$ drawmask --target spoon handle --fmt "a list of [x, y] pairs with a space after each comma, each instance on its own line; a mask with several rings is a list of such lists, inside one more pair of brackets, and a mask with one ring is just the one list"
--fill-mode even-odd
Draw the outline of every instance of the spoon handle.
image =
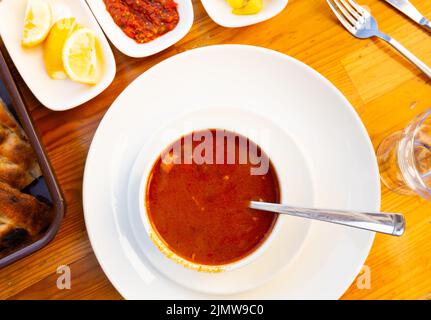
[[370, 213], [354, 211], [347, 211], [324, 209], [316, 209], [293, 207], [280, 204], [250, 201], [250, 208], [258, 210], [273, 212], [298, 217], [322, 221], [377, 232], [396, 236], [400, 236], [404, 233], [405, 227], [405, 220], [403, 215], [392, 213]]

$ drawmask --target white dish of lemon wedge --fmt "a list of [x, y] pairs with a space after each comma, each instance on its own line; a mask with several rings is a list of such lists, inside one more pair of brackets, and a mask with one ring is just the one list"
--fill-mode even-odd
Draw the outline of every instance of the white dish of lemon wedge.
[[288, 3], [288, 0], [228, 0], [200, 0], [206, 11], [213, 21], [222, 26], [231, 28], [238, 27], [242, 27], [255, 24], [269, 19], [277, 15], [285, 8]]
[[67, 110], [80, 105], [95, 97], [107, 88], [114, 78], [116, 70], [115, 60], [110, 46], [96, 20], [84, 0], [1, 0], [0, 5], [0, 34], [7, 50], [16, 67], [29, 88], [39, 101], [48, 108], [57, 111]]

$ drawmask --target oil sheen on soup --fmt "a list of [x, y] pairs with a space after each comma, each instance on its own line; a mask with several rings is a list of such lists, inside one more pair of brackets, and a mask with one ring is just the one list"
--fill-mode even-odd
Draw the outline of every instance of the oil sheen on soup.
[[[228, 131], [212, 129], [193, 133], [183, 136], [169, 147], [154, 164], [148, 180], [145, 197], [148, 216], [153, 228], [171, 251], [189, 261], [200, 264], [217, 266], [235, 262], [254, 252], [265, 240], [271, 231], [277, 218], [276, 214], [259, 211], [248, 208], [249, 201], [279, 202], [279, 185], [275, 171], [268, 157], [256, 144], [242, 136]], [[266, 163], [266, 168], [261, 164]]]

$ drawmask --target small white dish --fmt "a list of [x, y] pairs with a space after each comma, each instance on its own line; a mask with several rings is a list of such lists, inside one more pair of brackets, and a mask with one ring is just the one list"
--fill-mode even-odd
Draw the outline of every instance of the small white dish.
[[255, 24], [269, 19], [277, 15], [285, 8], [288, 3], [288, 0], [263, 0], [263, 9], [259, 13], [252, 15], [236, 15], [232, 13], [232, 9], [229, 5], [226, 0], [200, 0], [206, 11], [213, 21], [220, 25], [220, 26], [232, 28], [238, 27], [242, 27]]
[[178, 24], [174, 29], [159, 37], [147, 43], [141, 44], [138, 43], [133, 39], [127, 36], [116, 24], [108, 11], [103, 0], [86, 0], [89, 6], [100, 25], [109, 39], [119, 51], [128, 56], [138, 58], [149, 56], [157, 53], [171, 46], [182, 39], [189, 31], [194, 21], [194, 14], [191, 0], [174, 0], [178, 5], [179, 20]]
[[[83, 187], [83, 201], [85, 220], [89, 237], [98, 260], [109, 279], [120, 293], [128, 299], [337, 299], [345, 292], [363, 266], [374, 239], [374, 233], [316, 221], [312, 221], [286, 216], [270, 246], [252, 263], [233, 271], [210, 274], [187, 269], [169, 260], [152, 243], [142, 225], [139, 208], [139, 186], [146, 167], [141, 151], [159, 135], [159, 130], [180, 118], [195, 115], [201, 110], [199, 125], [212, 125], [213, 118], [225, 116], [225, 128], [252, 128], [256, 124], [267, 127], [274, 133], [278, 127], [284, 137], [282, 147], [272, 150], [245, 132], [252, 139], [271, 155], [279, 177], [285, 173], [290, 174], [286, 203], [304, 206], [376, 211], [380, 209], [380, 179], [373, 147], [361, 120], [345, 97], [326, 79], [306, 65], [288, 56], [268, 49], [239, 45], [219, 45], [190, 50], [167, 59], [148, 70], [127, 87], [106, 113], [93, 139], [85, 167]], [[284, 167], [276, 163], [274, 151], [293, 157]], [[233, 108], [246, 112], [248, 117], [233, 114]], [[297, 167], [294, 157], [302, 159]], [[274, 125], [265, 125], [265, 118]], [[254, 79], [264, 79], [264, 91], [262, 82]]]
[[7, 0], [2, 0], [0, 3], [0, 34], [7, 50], [17, 69], [29, 88], [39, 101], [46, 107], [55, 111], [61, 111], [73, 108], [82, 104], [90, 100], [95, 97], [106, 89], [114, 79], [116, 71], [116, 64], [112, 51], [106, 38], [96, 20], [84, 0], [73, 1], [67, 0], [48, 0], [52, 5], [54, 16], [54, 21], [60, 18], [74, 16], [81, 25], [92, 29], [96, 34], [101, 44], [103, 60], [103, 75], [99, 82], [93, 86], [77, 83], [70, 80], [54, 80], [50, 78], [45, 69], [43, 58], [43, 45], [26, 49], [21, 46], [22, 29], [24, 21], [25, 9], [27, 1]]

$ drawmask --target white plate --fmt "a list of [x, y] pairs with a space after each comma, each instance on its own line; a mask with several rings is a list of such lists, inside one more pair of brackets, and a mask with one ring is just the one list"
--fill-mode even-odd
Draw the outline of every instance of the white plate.
[[14, 63], [25, 82], [32, 92], [41, 103], [48, 108], [57, 111], [67, 110], [80, 105], [93, 98], [105, 90], [114, 79], [116, 70], [116, 65], [112, 51], [105, 37], [96, 20], [84, 0], [73, 1], [67, 0], [48, 0], [52, 5], [54, 12], [54, 19], [71, 16], [76, 17], [81, 24], [94, 30], [97, 36], [100, 40], [104, 62], [104, 73], [102, 78], [97, 85], [91, 86], [74, 82], [70, 80], [52, 80], [46, 72], [43, 60], [43, 44], [33, 48], [26, 49], [21, 46], [22, 31], [24, 20], [25, 9], [27, 1], [7, 0], [2, 0], [0, 3], [0, 34], [5, 45]]
[[259, 13], [252, 15], [236, 15], [232, 13], [232, 8], [228, 4], [226, 0], [201, 0], [203, 6], [213, 21], [224, 27], [242, 27], [258, 23], [269, 19], [277, 15], [285, 8], [288, 3], [288, 0], [263, 0], [264, 7]]
[[[355, 111], [337, 89], [318, 73], [293, 58], [267, 49], [248, 46], [222, 45], [191, 50], [168, 59], [145, 72], [122, 93], [107, 112], [96, 133], [89, 152], [84, 175], [83, 198], [86, 225], [94, 251], [103, 269], [114, 286], [126, 299], [208, 299], [212, 298], [267, 299], [335, 299], [341, 296], [351, 283], [364, 263], [373, 242], [374, 233], [318, 222], [295, 220], [284, 222], [285, 232], [280, 231], [276, 240], [262, 257], [243, 269], [245, 274], [224, 273], [218, 274], [220, 285], [211, 275], [187, 274], [189, 281], [203, 281], [209, 285], [209, 290], [203, 290], [199, 284], [187, 284], [179, 277], [187, 271], [158, 256], [140, 232], [138, 225], [131, 225], [135, 216], [134, 186], [142, 168], [136, 160], [143, 149], [155, 139], [163, 128], [183, 117], [190, 119], [194, 114], [207, 113], [196, 123], [209, 126], [216, 114], [223, 114], [239, 128], [270, 122], [270, 130], [280, 129], [286, 143], [276, 145], [293, 159], [305, 159], [297, 167], [288, 167], [296, 162], [291, 159], [284, 169], [292, 176], [291, 203], [313, 206], [376, 211], [380, 206], [380, 190], [378, 169], [373, 149], [365, 129]], [[290, 239], [284, 252], [280, 239]], [[250, 279], [250, 275], [263, 277], [262, 283]], [[302, 182], [294, 175], [296, 170], [305, 177]], [[273, 277], [268, 276], [272, 269], [277, 272]], [[175, 273], [165, 277], [171, 269]], [[234, 285], [228, 286], [229, 280], [234, 281]], [[247, 288], [246, 279], [251, 282]], [[297, 230], [293, 227], [303, 225]]]
[[134, 40], [127, 36], [116, 24], [107, 10], [103, 0], [86, 0], [102, 28], [111, 42], [124, 54], [136, 58], [149, 56], [157, 53], [169, 47], [182, 39], [189, 31], [193, 23], [194, 17], [193, 8], [191, 0], [174, 0], [178, 5], [179, 21], [178, 25], [171, 31], [154, 40], [144, 44], [139, 44]]

